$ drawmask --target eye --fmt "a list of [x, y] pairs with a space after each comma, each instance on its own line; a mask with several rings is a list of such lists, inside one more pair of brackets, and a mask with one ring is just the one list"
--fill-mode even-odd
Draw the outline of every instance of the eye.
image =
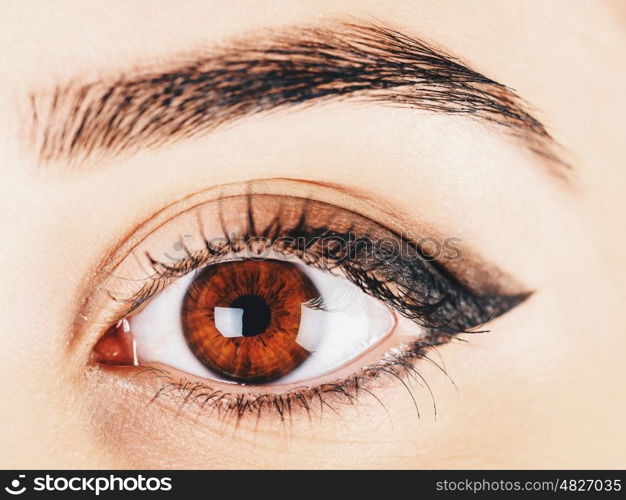
[[[232, 260], [210, 265], [179, 278], [141, 311], [115, 327], [94, 349], [99, 360], [107, 363], [127, 362], [135, 355], [138, 363], [159, 362], [201, 377], [251, 384], [274, 382], [294, 382], [317, 377], [337, 368], [363, 353], [389, 335], [394, 325], [394, 318], [390, 309], [345, 279], [306, 265], [296, 260], [292, 262], [276, 258], [264, 260], [252, 259]], [[117, 345], [117, 350], [111, 350], [111, 345]], [[130, 334], [131, 342], [124, 341]]]
[[[87, 300], [80, 319], [94, 327], [93, 362], [111, 376], [119, 366], [154, 367], [145, 373], [158, 373], [157, 382], [165, 378], [167, 386], [157, 390], [155, 397], [179, 393], [185, 403], [205, 394], [202, 409], [210, 403], [235, 414], [238, 419], [249, 413], [258, 416], [264, 408], [282, 413], [285, 406], [291, 412], [303, 407], [309, 413], [313, 399], [346, 397], [351, 402], [360, 390], [373, 395], [384, 380], [397, 382], [416, 373], [414, 366], [428, 350], [446, 343], [460, 333], [471, 332], [524, 301], [528, 294], [506, 280], [503, 272], [478, 263], [480, 259], [463, 259], [463, 251], [445, 240], [427, 239], [432, 248], [427, 253], [420, 242], [405, 236], [368, 217], [321, 200], [275, 192], [239, 194], [222, 193], [214, 199], [191, 198], [154, 217], [113, 256], [110, 265], [102, 267], [106, 277], [98, 291]], [[260, 186], [269, 190], [293, 189], [289, 181], [279, 188]], [[391, 217], [371, 209], [378, 221]], [[123, 368], [117, 376], [127, 376]]]

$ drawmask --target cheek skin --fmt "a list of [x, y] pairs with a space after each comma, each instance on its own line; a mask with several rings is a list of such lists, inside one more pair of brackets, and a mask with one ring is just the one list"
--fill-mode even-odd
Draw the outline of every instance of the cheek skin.
[[[316, 409], [310, 418], [305, 414], [294, 414], [283, 422], [274, 418], [252, 417], [237, 422], [236, 418], [220, 418], [216, 412], [204, 413], [181, 404], [180, 398], [173, 404], [156, 401], [148, 406], [149, 399], [161, 386], [157, 380], [149, 377], [141, 380], [142, 393], [136, 392], [129, 387], [121, 390], [119, 384], [105, 374], [93, 374], [94, 393], [86, 410], [91, 417], [91, 425], [104, 454], [114, 457], [121, 467], [244, 468], [287, 468], [358, 467], [373, 468], [397, 463], [399, 467], [410, 463], [409, 457], [415, 454], [415, 450], [407, 447], [407, 437], [415, 435], [419, 421], [409, 396], [403, 388], [392, 388], [386, 406], [393, 418], [374, 400], [364, 395], [360, 405], [340, 407], [340, 414], [321, 408]], [[428, 404], [428, 395], [417, 396], [425, 408]]]

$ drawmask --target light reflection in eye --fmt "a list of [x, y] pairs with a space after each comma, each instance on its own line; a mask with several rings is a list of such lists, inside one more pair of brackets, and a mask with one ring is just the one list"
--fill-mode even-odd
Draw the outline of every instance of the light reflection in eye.
[[237, 307], [224, 307], [216, 306], [214, 309], [214, 318], [215, 326], [222, 336], [229, 338], [234, 338], [244, 336], [243, 316], [246, 309]]

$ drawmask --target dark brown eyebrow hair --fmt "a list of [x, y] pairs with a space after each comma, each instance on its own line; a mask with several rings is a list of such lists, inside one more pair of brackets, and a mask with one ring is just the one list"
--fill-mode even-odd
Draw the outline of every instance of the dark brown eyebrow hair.
[[31, 138], [42, 164], [60, 160], [72, 164], [89, 158], [152, 147], [205, 133], [238, 119], [272, 110], [327, 101], [333, 99], [351, 99], [421, 109], [429, 112], [464, 116], [501, 128], [536, 154], [548, 160], [556, 173], [568, 166], [558, 157], [556, 144], [542, 123], [531, 115], [526, 104], [512, 89], [469, 68], [451, 55], [420, 40], [392, 29], [371, 24], [334, 23], [323, 27], [295, 27], [280, 32], [270, 31], [264, 36], [241, 39], [160, 71], [148, 70], [112, 79], [85, 83], [73, 82], [55, 87], [52, 91], [31, 94]]

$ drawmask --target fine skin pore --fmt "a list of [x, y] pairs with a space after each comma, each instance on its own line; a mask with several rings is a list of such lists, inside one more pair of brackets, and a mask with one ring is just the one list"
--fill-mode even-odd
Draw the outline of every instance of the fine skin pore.
[[[626, 72], [615, 62], [626, 60], [626, 7], [619, 1], [465, 2], [390, 1], [214, 2], [82, 2], [67, 0], [53, 3], [5, 2], [0, 25], [2, 88], [0, 95], [0, 229], [2, 233], [0, 311], [4, 326], [0, 341], [0, 468], [108, 468], [141, 467], [224, 468], [626, 468], [626, 320], [623, 315], [626, 243], [623, 117], [626, 112]], [[420, 377], [386, 381], [353, 404], [330, 402], [323, 412], [297, 412], [282, 420], [275, 412], [235, 420], [176, 400], [176, 389], [148, 404], [159, 389], [159, 374], [172, 368], [155, 363], [150, 370], [96, 365], [91, 354], [114, 307], [100, 287], [110, 281], [104, 269], [118, 264], [152, 231], [163, 249], [171, 248], [178, 231], [169, 221], [192, 206], [250, 192], [284, 196], [305, 196], [354, 212], [412, 240], [427, 236], [458, 238], [465, 258], [446, 267], [462, 284], [521, 298], [480, 329], [487, 333], [463, 333], [412, 362]], [[382, 356], [391, 342], [341, 368], [346, 376]]]

